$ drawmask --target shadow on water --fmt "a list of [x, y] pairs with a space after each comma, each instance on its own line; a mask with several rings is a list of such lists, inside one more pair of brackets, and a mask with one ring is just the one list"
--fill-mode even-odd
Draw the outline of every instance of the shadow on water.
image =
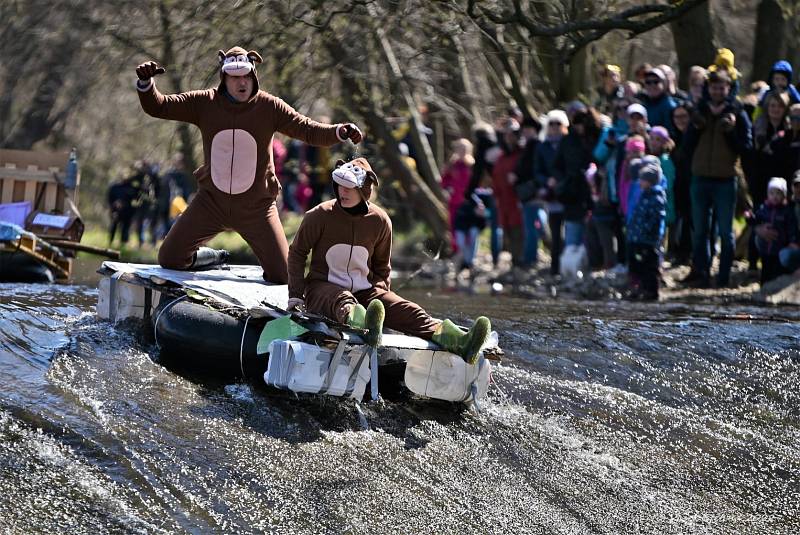
[[0, 400], [0, 531], [192, 533], [226, 532], [439, 533], [663, 533], [796, 532], [800, 462], [800, 345], [797, 338], [799, 313], [795, 310], [672, 304], [665, 306], [544, 301], [407, 292], [435, 314], [463, 322], [489, 311], [508, 356], [493, 372], [494, 385], [480, 415], [449, 404], [407, 399], [362, 404], [370, 429], [364, 429], [352, 402], [287, 395], [246, 381], [224, 380], [165, 362], [137, 327], [99, 323], [92, 314], [97, 291], [87, 287], [1, 286], [0, 372], [5, 383]]

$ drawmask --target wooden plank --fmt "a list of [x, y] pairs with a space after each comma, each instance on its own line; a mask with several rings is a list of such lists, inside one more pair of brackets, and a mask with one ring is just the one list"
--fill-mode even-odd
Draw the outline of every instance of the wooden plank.
[[51, 167], [56, 167], [60, 170], [64, 170], [69, 158], [69, 152], [63, 152], [31, 151], [7, 149], [0, 149], [0, 167], [5, 163], [12, 163], [21, 168], [26, 168], [30, 165], [35, 165], [44, 170], [48, 169]]
[[56, 212], [63, 214], [67, 211], [66, 198], [66, 191], [62, 184], [58, 184], [58, 191], [56, 201]]
[[9, 203], [13, 202], [14, 180], [10, 178], [2, 180], [2, 197], [0, 197], [0, 202], [5, 203]]
[[56, 203], [58, 188], [58, 184], [54, 183], [47, 183], [45, 192], [44, 209], [45, 212], [53, 212], [56, 208]]
[[20, 202], [24, 200], [25, 194], [25, 182], [21, 181], [15, 181], [14, 184], [13, 198], [13, 202]]
[[53, 175], [52, 171], [37, 169], [24, 169], [16, 168], [0, 167], [0, 179], [10, 178], [15, 180], [26, 181], [30, 180], [40, 182], [57, 182], [56, 178]]
[[24, 195], [24, 201], [30, 201], [32, 208], [36, 200], [37, 186], [37, 182], [33, 181], [24, 182], [25, 186]]

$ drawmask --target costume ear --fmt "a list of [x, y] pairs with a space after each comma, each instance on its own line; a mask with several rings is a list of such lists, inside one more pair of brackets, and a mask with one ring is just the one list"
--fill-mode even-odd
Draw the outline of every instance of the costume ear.
[[247, 53], [247, 57], [254, 63], [262, 63], [262, 59], [258, 52], [252, 50]]
[[335, 168], [339, 168], [340, 167], [346, 163], [345, 161], [341, 159], [337, 159], [337, 160], [335, 163]]
[[219, 63], [223, 63], [223, 62], [225, 58], [225, 52], [221, 50], [218, 50], [218, 57]]
[[378, 182], [377, 174], [372, 171], [367, 171], [366, 175], [367, 175], [368, 179], [369, 177], [376, 185]]

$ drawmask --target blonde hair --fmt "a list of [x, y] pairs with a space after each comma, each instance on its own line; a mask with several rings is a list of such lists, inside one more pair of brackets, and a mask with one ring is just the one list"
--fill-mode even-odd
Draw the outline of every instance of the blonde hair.
[[782, 105], [784, 109], [788, 112], [790, 103], [789, 95], [785, 92], [769, 91], [764, 100], [764, 107], [767, 108], [771, 100], [776, 100]]
[[689, 77], [690, 82], [695, 80], [700, 79], [704, 81], [707, 79], [707, 70], [703, 67], [696, 65], [690, 68]]
[[467, 138], [460, 138], [452, 142], [452, 153], [448, 163], [453, 164], [460, 160], [458, 155], [459, 149], [464, 149], [464, 155], [463, 161], [469, 166], [474, 165], [475, 161], [473, 154], [473, 145]]

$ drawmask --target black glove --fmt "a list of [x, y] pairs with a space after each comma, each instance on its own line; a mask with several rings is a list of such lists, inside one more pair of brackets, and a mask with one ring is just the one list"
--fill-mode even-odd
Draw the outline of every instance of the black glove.
[[143, 81], [147, 81], [154, 76], [165, 73], [165, 69], [157, 64], [155, 61], [150, 61], [139, 65], [136, 69], [136, 73], [139, 79]]
[[339, 126], [337, 132], [338, 137], [341, 139], [347, 139], [351, 140], [355, 145], [361, 142], [363, 138], [363, 134], [359, 128], [355, 124], [351, 123], [347, 123]]

